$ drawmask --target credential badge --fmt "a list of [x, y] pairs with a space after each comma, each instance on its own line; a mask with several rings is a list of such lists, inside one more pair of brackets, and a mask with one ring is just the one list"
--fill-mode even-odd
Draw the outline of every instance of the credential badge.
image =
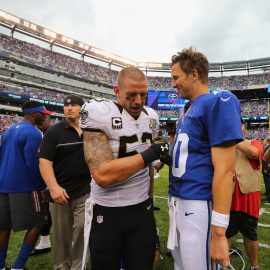
[[149, 128], [151, 129], [155, 129], [157, 125], [157, 121], [155, 119], [151, 118], [149, 122]]

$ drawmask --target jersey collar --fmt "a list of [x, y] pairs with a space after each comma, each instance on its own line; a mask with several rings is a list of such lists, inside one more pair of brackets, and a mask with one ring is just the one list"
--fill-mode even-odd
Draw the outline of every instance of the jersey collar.
[[[119, 110], [122, 115], [122, 113], [124, 108], [119, 104], [117, 102], [113, 102], [117, 107]], [[143, 112], [147, 115], [148, 115], [148, 112], [147, 111], [143, 106], [142, 111]]]

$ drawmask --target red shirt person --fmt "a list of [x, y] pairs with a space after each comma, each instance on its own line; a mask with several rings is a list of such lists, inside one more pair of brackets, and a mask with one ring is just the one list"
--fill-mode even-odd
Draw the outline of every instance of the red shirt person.
[[[237, 145], [237, 154], [235, 180], [235, 188], [232, 196], [232, 200], [230, 218], [230, 222], [226, 234], [230, 246], [230, 238], [237, 234], [240, 230], [243, 236], [244, 244], [251, 265], [251, 269], [258, 269], [258, 249], [257, 230], [260, 205], [260, 192], [261, 188], [260, 183], [260, 170], [262, 162], [263, 152], [263, 148], [260, 142], [255, 140], [248, 140], [246, 139]], [[242, 119], [242, 129], [244, 137], [245, 137], [247, 129], [246, 128], [246, 124]]]

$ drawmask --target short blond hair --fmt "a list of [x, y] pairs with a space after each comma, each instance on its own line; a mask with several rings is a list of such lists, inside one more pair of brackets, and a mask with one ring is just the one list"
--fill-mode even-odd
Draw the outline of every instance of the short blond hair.
[[125, 67], [127, 68], [123, 68], [119, 73], [117, 79], [117, 86], [120, 87], [121, 87], [122, 83], [123, 83], [124, 79], [129, 78], [138, 81], [143, 81], [143, 80], [147, 81], [147, 79], [144, 73], [139, 69], [135, 67]]

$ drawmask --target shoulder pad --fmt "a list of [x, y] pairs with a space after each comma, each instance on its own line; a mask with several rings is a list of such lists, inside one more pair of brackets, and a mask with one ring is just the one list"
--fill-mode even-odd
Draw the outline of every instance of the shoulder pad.
[[82, 106], [80, 120], [80, 127], [83, 129], [97, 129], [104, 130], [104, 127], [108, 125], [109, 117], [108, 117], [114, 109], [115, 106], [112, 101], [102, 100], [92, 100], [88, 102], [87, 102]]

